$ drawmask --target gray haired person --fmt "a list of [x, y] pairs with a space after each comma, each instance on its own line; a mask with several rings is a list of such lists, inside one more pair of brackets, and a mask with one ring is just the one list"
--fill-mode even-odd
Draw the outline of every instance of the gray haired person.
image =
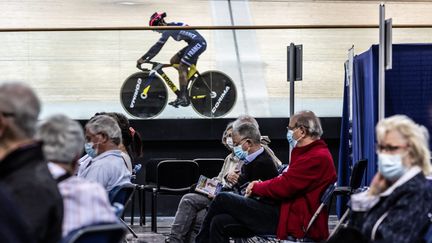
[[61, 231], [63, 211], [63, 207], [62, 198], [59, 192], [55, 181], [52, 177], [48, 169], [42, 150], [42, 144], [33, 139], [36, 125], [40, 110], [40, 102], [33, 90], [25, 84], [16, 82], [14, 83], [4, 83], [0, 85], [0, 182], [2, 186], [11, 196], [17, 207], [25, 218], [28, 224], [26, 228], [21, 230], [27, 231], [32, 235], [36, 242], [42, 242], [46, 243], [57, 242], [61, 239]]
[[112, 118], [106, 115], [100, 115], [92, 118], [85, 126], [85, 137], [86, 141], [85, 146], [85, 151], [89, 158], [87, 163], [80, 165], [80, 173], [77, 175], [92, 181], [98, 182], [104, 186], [111, 196], [115, 193], [115, 188], [130, 183], [131, 174], [127, 167], [126, 163], [121, 155], [121, 151], [118, 146], [121, 142], [121, 131], [116, 121]]
[[[212, 200], [213, 199], [206, 195], [195, 193], [187, 193], [181, 198], [171, 229], [169, 236], [165, 240], [165, 242], [175, 243], [190, 242], [195, 242], [195, 238], [200, 228], [208, 207]], [[226, 175], [231, 171], [238, 167], [239, 161], [232, 152], [232, 123], [229, 123], [224, 132], [222, 138], [222, 144], [231, 152], [225, 159], [222, 168], [217, 177], [213, 178], [214, 179], [222, 182], [225, 187], [231, 187], [231, 183], [226, 180]]]
[[45, 156], [49, 162], [48, 166], [54, 178], [57, 180], [59, 189], [63, 198], [64, 210], [62, 233], [63, 239], [74, 230], [87, 226], [95, 224], [116, 222], [117, 219], [112, 209], [105, 189], [98, 183], [93, 182], [73, 176], [77, 166], [77, 162], [83, 151], [85, 140], [83, 130], [80, 124], [64, 115], [54, 115], [41, 122], [38, 126], [35, 137], [43, 142], [43, 149]]
[[239, 188], [239, 189], [247, 183], [253, 180], [266, 180], [274, 177], [278, 174], [276, 166], [268, 152], [266, 152], [260, 142], [261, 135], [257, 127], [251, 123], [243, 123], [237, 126], [233, 125], [233, 131], [232, 135], [233, 143], [233, 153], [241, 162], [241, 167], [237, 173], [240, 173], [236, 181], [235, 179], [235, 187]]
[[[261, 145], [265, 150], [271, 157], [277, 168], [281, 167], [282, 163], [280, 159], [276, 156], [274, 152], [269, 146], [271, 142], [270, 138], [267, 136], [262, 136], [261, 135], [260, 140]], [[247, 115], [240, 115], [233, 123], [233, 127], [234, 129], [240, 125], [244, 123], [250, 123], [258, 129], [260, 128], [258, 123], [254, 117]]]

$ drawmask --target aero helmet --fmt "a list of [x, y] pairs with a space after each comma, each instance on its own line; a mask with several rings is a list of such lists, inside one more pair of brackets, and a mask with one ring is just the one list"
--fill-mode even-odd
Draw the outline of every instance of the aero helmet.
[[163, 19], [164, 18], [167, 16], [165, 12], [159, 13], [155, 12], [155, 13], [151, 15], [149, 23], [149, 26], [158, 26], [161, 22]]

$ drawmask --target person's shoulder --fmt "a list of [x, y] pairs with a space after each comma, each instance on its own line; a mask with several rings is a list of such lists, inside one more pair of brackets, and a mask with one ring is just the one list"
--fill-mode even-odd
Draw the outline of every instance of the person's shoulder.
[[421, 194], [425, 197], [426, 197], [432, 200], [432, 182], [427, 179], [423, 174], [422, 171], [415, 176], [409, 180], [403, 185], [402, 184], [401, 188], [405, 188], [406, 190], [413, 191], [416, 193]]
[[102, 163], [97, 163], [98, 165], [102, 164], [107, 165], [104, 163], [117, 163], [117, 161], [123, 161], [124, 159], [124, 158], [120, 150], [114, 150], [106, 153], [102, 158], [98, 159], [98, 161], [105, 161]]
[[257, 160], [259, 158], [264, 161], [269, 159], [270, 158], [271, 160], [271, 156], [269, 152], [268, 152], [265, 148], [261, 154], [257, 156]]
[[106, 193], [105, 189], [104, 188], [100, 183], [82, 178], [74, 176], [65, 181], [65, 182], [67, 182], [62, 185], [66, 186], [66, 185], [77, 194], [83, 193], [88, 194], [93, 194], [91, 195], [97, 194], [100, 192]]
[[166, 24], [168, 25], [166, 26], [189, 26], [187, 24], [180, 22], [171, 22]]

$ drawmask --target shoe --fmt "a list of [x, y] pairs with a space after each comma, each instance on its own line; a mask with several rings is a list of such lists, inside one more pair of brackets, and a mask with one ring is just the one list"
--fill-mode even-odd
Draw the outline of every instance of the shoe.
[[168, 103], [170, 105], [176, 107], [174, 108], [178, 108], [178, 104], [176, 103], [177, 99], [174, 101], [172, 101]]
[[169, 105], [171, 105], [175, 107], [175, 108], [179, 108], [177, 107], [180, 106], [186, 107], [190, 105], [190, 100], [185, 96], [181, 97], [179, 97], [174, 101], [170, 102]]

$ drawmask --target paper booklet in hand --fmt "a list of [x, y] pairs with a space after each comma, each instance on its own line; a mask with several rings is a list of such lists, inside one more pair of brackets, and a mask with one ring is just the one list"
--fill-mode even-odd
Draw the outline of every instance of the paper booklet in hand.
[[196, 186], [195, 191], [202, 193], [210, 197], [215, 197], [221, 190], [223, 186], [222, 183], [216, 180], [205, 177], [207, 176], [201, 175]]

